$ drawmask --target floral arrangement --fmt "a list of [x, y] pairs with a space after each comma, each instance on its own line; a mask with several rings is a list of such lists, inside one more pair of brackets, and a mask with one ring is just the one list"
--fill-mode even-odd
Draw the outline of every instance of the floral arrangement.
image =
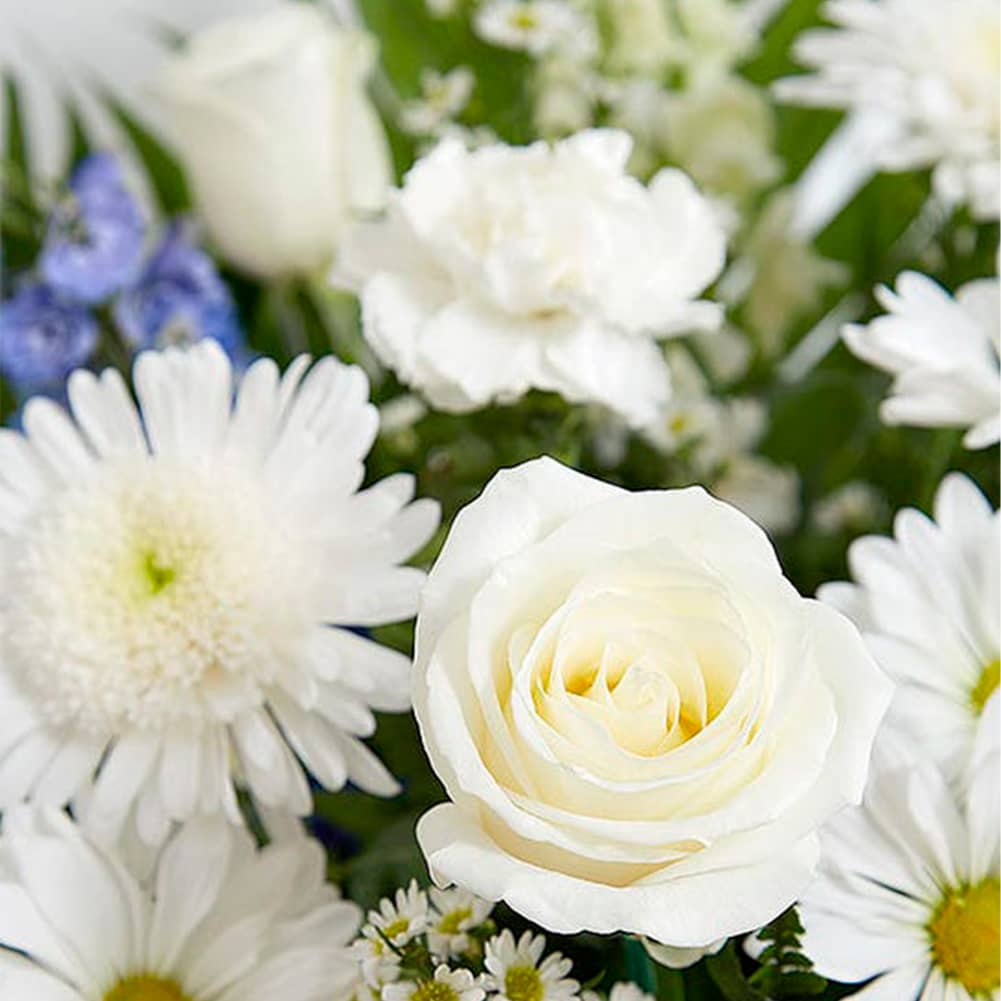
[[1000, 1001], [1001, 543], [998, 513], [1001, 386], [998, 258], [1001, 16], [987, 0], [551, 0], [83, 0], [67, 5], [0, 3], [0, 69], [3, 73], [0, 382], [0, 997], [5, 1001], [912, 1001]]

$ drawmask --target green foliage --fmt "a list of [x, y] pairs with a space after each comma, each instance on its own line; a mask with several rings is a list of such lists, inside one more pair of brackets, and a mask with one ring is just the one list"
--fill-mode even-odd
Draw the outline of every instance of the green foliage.
[[793, 906], [758, 932], [757, 938], [767, 945], [757, 958], [761, 966], [749, 977], [749, 983], [770, 999], [804, 998], [815, 997], [823, 993], [827, 985], [826, 979], [813, 972], [811, 960], [801, 952], [800, 939], [804, 929]]

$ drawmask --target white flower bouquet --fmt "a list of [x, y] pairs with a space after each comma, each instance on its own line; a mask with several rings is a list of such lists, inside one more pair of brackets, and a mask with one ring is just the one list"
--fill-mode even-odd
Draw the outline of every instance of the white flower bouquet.
[[998, 226], [1001, 141], [1001, 15], [991, 0], [206, 0], [0, 2], [2, 188], [0, 203], [0, 1001], [1000, 1001], [1001, 571]]

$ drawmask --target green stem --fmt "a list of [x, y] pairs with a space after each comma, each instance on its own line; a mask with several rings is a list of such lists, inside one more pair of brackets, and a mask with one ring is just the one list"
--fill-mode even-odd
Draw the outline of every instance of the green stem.
[[627, 937], [623, 943], [626, 971], [630, 980], [638, 985], [645, 992], [653, 995], [656, 991], [656, 977], [653, 963], [640, 939], [633, 937]]

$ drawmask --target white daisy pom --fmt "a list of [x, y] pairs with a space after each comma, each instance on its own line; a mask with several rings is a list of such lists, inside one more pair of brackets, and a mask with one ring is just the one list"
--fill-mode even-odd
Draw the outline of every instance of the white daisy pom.
[[70, 414], [49, 400], [31, 400], [24, 409], [24, 434], [0, 430], [0, 567], [6, 587], [0, 614], [0, 810], [26, 800], [59, 807], [87, 790], [87, 820], [110, 839], [133, 810], [142, 836], [152, 843], [166, 834], [170, 821], [219, 810], [239, 821], [234, 787], [245, 788], [259, 804], [305, 814], [312, 807], [304, 769], [330, 790], [351, 782], [372, 793], [393, 794], [398, 785], [361, 741], [376, 729], [372, 710], [405, 711], [409, 706], [408, 659], [344, 628], [400, 620], [414, 615], [423, 572], [400, 565], [427, 541], [439, 521], [434, 501], [412, 501], [413, 480], [397, 474], [359, 492], [378, 419], [363, 372], [328, 356], [312, 366], [300, 356], [282, 376], [267, 358], [249, 367], [236, 394], [230, 364], [215, 342], [205, 340], [191, 349], [143, 353], [134, 365], [138, 410], [118, 372], [74, 372], [68, 383]]
[[904, 738], [908, 746], [935, 760], [951, 778], [963, 771], [978, 730], [988, 724], [987, 704], [997, 700], [1001, 630], [999, 622], [1001, 563], [998, 514], [971, 480], [955, 472], [944, 479], [935, 496], [934, 520], [913, 508], [896, 514], [893, 539], [867, 535], [851, 544], [847, 558], [855, 583], [839, 582], [823, 585], [818, 596], [854, 619], [875, 659], [897, 684], [886, 725]]
[[[934, 766], [905, 759], [872, 780], [863, 805], [840, 814], [822, 836], [824, 856], [820, 873], [798, 906], [805, 932], [801, 945], [820, 974], [842, 982], [871, 981], [861, 994], [873, 1001], [915, 1001], [939, 997], [959, 1001], [997, 997], [1001, 982], [999, 962], [999, 831], [997, 822], [998, 732], [996, 718], [988, 752], [982, 755], [969, 795], [957, 797]], [[761, 948], [751, 940], [751, 952]]]

